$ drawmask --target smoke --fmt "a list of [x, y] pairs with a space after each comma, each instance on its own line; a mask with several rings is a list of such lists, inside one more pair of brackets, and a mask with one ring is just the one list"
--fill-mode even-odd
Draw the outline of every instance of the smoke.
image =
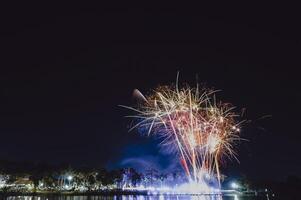
[[124, 168], [133, 168], [142, 173], [150, 169], [154, 169], [163, 173], [169, 173], [177, 171], [181, 168], [180, 164], [174, 153], [168, 153], [164, 151], [163, 152], [156, 141], [151, 140], [146, 142], [141, 143], [129, 144], [122, 150], [122, 155], [118, 158], [108, 164], [107, 166], [109, 169]]

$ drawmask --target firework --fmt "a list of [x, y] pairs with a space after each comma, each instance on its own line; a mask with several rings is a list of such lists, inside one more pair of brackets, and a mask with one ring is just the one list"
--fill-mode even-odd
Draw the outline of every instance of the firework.
[[239, 135], [241, 123], [236, 121], [237, 115], [233, 111], [233, 107], [228, 103], [217, 102], [215, 95], [215, 91], [198, 87], [192, 88], [187, 85], [179, 88], [177, 83], [175, 86], [161, 86], [153, 90], [150, 95], [145, 97], [136, 89], [134, 93], [141, 97], [139, 103], [136, 107], [125, 107], [135, 111], [135, 115], [129, 117], [135, 118], [135, 124], [132, 129], [137, 128], [148, 135], [152, 136], [162, 137], [161, 145], [166, 148], [170, 148], [177, 152], [180, 162], [189, 180], [193, 182], [199, 183], [203, 181], [204, 175], [217, 177], [220, 184], [220, 164], [224, 157], [236, 158], [234, 147], [236, 141], [240, 139]]

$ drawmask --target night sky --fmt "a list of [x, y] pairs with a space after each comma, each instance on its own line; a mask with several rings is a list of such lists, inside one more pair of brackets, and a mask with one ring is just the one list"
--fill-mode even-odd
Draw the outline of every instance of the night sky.
[[130, 112], [117, 105], [133, 105], [132, 91], [137, 88], [144, 94], [158, 85], [174, 83], [178, 71], [180, 71], [180, 81], [195, 84], [197, 75], [199, 82], [222, 91], [217, 94], [218, 98], [236, 105], [238, 111], [246, 108], [245, 119], [251, 120], [242, 130], [242, 137], [250, 140], [239, 145], [239, 164], [235, 161], [228, 163], [226, 172], [235, 174], [244, 173], [251, 177], [281, 179], [288, 175], [300, 175], [300, 119], [301, 85], [299, 68], [301, 63], [300, 40], [301, 31], [300, 25], [301, 13], [292, 6], [290, 10], [282, 5], [243, 6], [239, 9], [221, 7], [210, 10], [203, 6], [172, 6], [147, 8], [138, 5], [134, 6], [84, 5], [9, 5], [2, 7], [0, 32], [0, 160], [24, 161], [23, 160], [53, 163], [69, 163], [76, 165], [119, 167], [134, 160], [141, 162], [152, 161], [162, 169], [171, 168], [174, 163], [173, 157], [160, 152], [157, 146], [158, 141], [137, 136], [136, 132], [128, 133], [129, 120], [123, 117]]

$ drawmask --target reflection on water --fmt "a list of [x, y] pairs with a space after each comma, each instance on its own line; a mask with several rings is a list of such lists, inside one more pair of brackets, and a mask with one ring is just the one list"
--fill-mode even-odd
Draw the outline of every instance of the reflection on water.
[[0, 196], [1, 200], [55, 200], [262, 200], [267, 198], [258, 198], [247, 196], [243, 197], [235, 195], [231, 196], [224, 196], [222, 197], [218, 195], [202, 195], [198, 196], [184, 195], [131, 195], [109, 196], [75, 196], [58, 195], [54, 196], [20, 196], [2, 197]]

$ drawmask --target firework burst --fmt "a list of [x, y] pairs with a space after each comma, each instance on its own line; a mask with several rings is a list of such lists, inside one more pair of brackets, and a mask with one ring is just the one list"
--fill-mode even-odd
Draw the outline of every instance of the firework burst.
[[241, 123], [236, 121], [237, 115], [233, 110], [234, 108], [229, 104], [216, 101], [215, 91], [197, 87], [193, 88], [186, 86], [179, 88], [177, 83], [175, 86], [161, 86], [153, 90], [150, 95], [145, 97], [136, 89], [134, 93], [140, 95], [142, 100], [136, 107], [132, 107], [122, 106], [135, 111], [135, 115], [127, 117], [135, 117], [135, 124], [131, 129], [137, 128], [144, 131], [148, 136], [153, 135], [162, 138], [161, 146], [171, 148], [176, 151], [180, 162], [189, 180], [193, 182], [202, 182], [204, 174], [217, 177], [220, 184], [220, 164], [224, 157], [233, 158], [237, 159], [234, 149], [237, 140], [240, 140], [239, 134]]

